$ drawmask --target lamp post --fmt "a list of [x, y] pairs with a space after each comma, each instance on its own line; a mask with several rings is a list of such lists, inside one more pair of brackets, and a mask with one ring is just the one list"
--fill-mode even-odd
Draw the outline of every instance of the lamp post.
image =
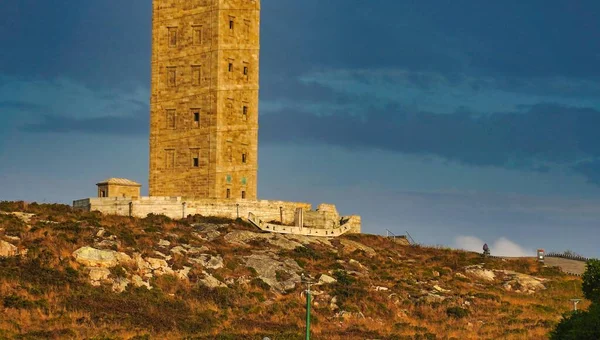
[[310, 340], [310, 331], [311, 311], [311, 289], [310, 291], [311, 285], [315, 282], [313, 282], [307, 277], [303, 274], [302, 274], [301, 278], [303, 283], [307, 285], [306, 296], [306, 334], [305, 338], [306, 340]]

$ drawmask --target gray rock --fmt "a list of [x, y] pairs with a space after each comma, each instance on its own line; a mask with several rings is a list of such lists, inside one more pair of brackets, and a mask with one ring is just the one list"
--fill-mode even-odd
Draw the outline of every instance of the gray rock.
[[199, 279], [199, 283], [209, 288], [226, 288], [227, 286], [223, 283], [217, 279], [215, 278], [210, 274], [206, 272], [203, 272], [205, 278]]
[[338, 281], [334, 278], [328, 275], [324, 274], [322, 274], [319, 279], [318, 284], [318, 285], [329, 284], [337, 282]]
[[[297, 273], [303, 271], [293, 259], [286, 259], [280, 260], [276, 255], [260, 254], [255, 254], [245, 258], [246, 260], [246, 266], [254, 268], [259, 275], [259, 278], [273, 288], [281, 292], [295, 288], [296, 284], [300, 282], [300, 277]], [[277, 272], [280, 271], [286, 273], [289, 277], [289, 279], [282, 281], [277, 281]]]
[[289, 250], [292, 250], [298, 247], [303, 247], [303, 244], [295, 241], [288, 238], [284, 235], [264, 233], [258, 233], [249, 231], [237, 230], [225, 235], [224, 239], [230, 243], [236, 244], [247, 245], [249, 241], [256, 240], [265, 240], [268, 244]]
[[100, 250], [87, 246], [79, 249], [74, 252], [73, 255], [78, 263], [82, 264], [89, 267], [99, 267], [108, 268], [116, 266], [119, 262], [116, 251], [104, 250]]
[[187, 259], [191, 262], [199, 264], [205, 268], [212, 269], [219, 269], [224, 267], [224, 262], [222, 257], [220, 256], [213, 256], [206, 254], [201, 254], [200, 256]]

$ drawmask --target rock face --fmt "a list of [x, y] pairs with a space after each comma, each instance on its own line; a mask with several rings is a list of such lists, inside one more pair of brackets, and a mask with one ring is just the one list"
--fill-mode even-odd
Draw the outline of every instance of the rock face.
[[484, 269], [482, 265], [473, 265], [465, 268], [466, 273], [481, 280], [489, 282], [493, 282], [500, 279], [503, 283], [503, 288], [508, 291], [513, 291], [519, 293], [533, 294], [537, 291], [546, 289], [543, 283], [544, 279], [537, 278], [529, 275], [507, 270], [492, 270]]
[[344, 246], [344, 250], [347, 252], [352, 252], [356, 250], [360, 250], [366, 252], [367, 256], [372, 257], [376, 255], [376, 251], [372, 248], [355, 241], [345, 239], [341, 238], [343, 239], [340, 239], [340, 243]]
[[282, 235], [276, 234], [263, 234], [247, 231], [234, 231], [224, 236], [226, 241], [230, 243], [237, 244], [247, 245], [249, 241], [258, 240], [264, 241], [272, 245], [285, 249], [292, 250], [298, 247], [302, 247], [303, 245], [286, 237]]
[[542, 284], [543, 280], [526, 274], [519, 273], [512, 271], [502, 270], [504, 271], [495, 271], [504, 275], [504, 281], [505, 281], [503, 286], [505, 290], [510, 291], [514, 290], [516, 292], [521, 293], [532, 294], [537, 291], [546, 289], [543, 283]]
[[227, 286], [223, 283], [221, 282], [210, 274], [206, 272], [202, 272], [205, 276], [204, 278], [200, 279], [199, 278], [199, 283], [209, 288], [226, 288]]
[[213, 256], [205, 254], [202, 254], [197, 257], [191, 258], [189, 258], [189, 261], [202, 265], [204, 268], [213, 269], [219, 269], [224, 267], [224, 262], [222, 257], [220, 256]]
[[[246, 266], [253, 268], [259, 274], [259, 278], [273, 288], [281, 292], [295, 288], [296, 283], [300, 282], [300, 277], [297, 273], [302, 271], [302, 269], [293, 259], [285, 259], [280, 261], [276, 255], [270, 254], [256, 254], [246, 257]], [[280, 276], [285, 273], [286, 279]]]
[[108, 280], [109, 277], [111, 273], [109, 269], [100, 267], [92, 267], [88, 268], [89, 272], [90, 282], [93, 286], [100, 286], [102, 282]]
[[9, 257], [16, 256], [18, 253], [18, 248], [10, 243], [6, 242], [7, 241], [0, 240], [0, 257]]
[[493, 270], [483, 269], [483, 265], [473, 265], [475, 266], [470, 266], [466, 268], [466, 273], [485, 281], [492, 282], [495, 280], [496, 276]]
[[105, 250], [100, 250], [90, 247], [84, 247], [75, 251], [73, 255], [78, 263], [82, 264], [89, 267], [97, 267], [110, 268], [116, 266], [119, 262], [116, 255], [117, 252], [113, 251]]

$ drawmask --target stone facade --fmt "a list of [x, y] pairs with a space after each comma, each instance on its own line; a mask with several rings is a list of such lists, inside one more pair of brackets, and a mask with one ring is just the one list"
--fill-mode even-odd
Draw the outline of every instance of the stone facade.
[[[78, 209], [101, 212], [105, 214], [138, 217], [143, 218], [150, 214], [161, 214], [174, 219], [184, 218], [190, 215], [215, 216], [234, 219], [238, 218], [247, 219], [265, 231], [292, 234], [299, 234], [319, 236], [338, 236], [345, 233], [361, 233], [360, 216], [349, 216], [343, 217], [323, 211], [311, 211], [311, 204], [307, 203], [269, 200], [256, 200], [204, 199], [173, 197], [150, 197], [130, 198], [114, 197], [112, 198], [92, 198], [75, 201], [73, 205]], [[299, 220], [298, 215], [310, 215], [311, 217]], [[335, 209], [333, 205], [326, 205], [327, 207]]]
[[119, 197], [134, 197], [136, 198], [141, 196], [141, 184], [127, 179], [117, 178], [111, 178], [97, 184], [98, 190], [98, 198], [112, 197], [110, 198]]
[[150, 151], [150, 196], [183, 196], [201, 198], [255, 200], [257, 196], [259, 56], [260, 0], [153, 0], [153, 18]]

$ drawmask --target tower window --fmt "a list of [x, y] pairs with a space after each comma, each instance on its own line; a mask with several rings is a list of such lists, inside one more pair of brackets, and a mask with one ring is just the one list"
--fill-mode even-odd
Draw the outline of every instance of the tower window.
[[197, 167], [195, 168], [199, 167], [199, 159], [198, 157], [194, 157], [193, 160], [193, 167]]
[[200, 112], [196, 110], [196, 111], [193, 112], [193, 116], [194, 124], [195, 127], [199, 127], [200, 123]]
[[175, 129], [176, 127], [176, 110], [172, 109], [168, 109], [167, 111], [166, 109], [166, 125], [168, 129]]
[[166, 152], [166, 168], [171, 168], [169, 169], [175, 168], [175, 150], [171, 149], [167, 149]]
[[248, 106], [243, 106], [243, 110], [242, 115], [243, 120], [247, 120], [248, 112]]
[[201, 65], [196, 65], [192, 66], [192, 85], [197, 86], [201, 85], [202, 75], [202, 69]]
[[193, 27], [194, 31], [194, 35], [193, 37], [194, 43], [194, 45], [202, 45], [203, 41], [203, 27], [201, 26], [195, 26]]
[[246, 199], [246, 191], [242, 191], [242, 199]]
[[248, 67], [246, 66], [244, 66], [243, 73], [244, 75], [248, 75]]
[[176, 67], [167, 67], [167, 83], [169, 87], [175, 87], [176, 85]]
[[172, 47], [176, 47], [177, 45], [177, 27], [170, 27], [168, 28], [168, 32], [169, 46]]
[[231, 198], [231, 189], [228, 188], [226, 191], [226, 198]]
[[229, 62], [228, 67], [228, 72], [233, 72], [233, 63], [231, 62]]
[[246, 163], [247, 159], [247, 157], [246, 153], [243, 153], [242, 156], [242, 163]]
[[235, 21], [234, 23], [235, 18], [234, 17], [230, 17], [229, 20], [229, 28], [232, 32], [234, 30], [235, 26]]

